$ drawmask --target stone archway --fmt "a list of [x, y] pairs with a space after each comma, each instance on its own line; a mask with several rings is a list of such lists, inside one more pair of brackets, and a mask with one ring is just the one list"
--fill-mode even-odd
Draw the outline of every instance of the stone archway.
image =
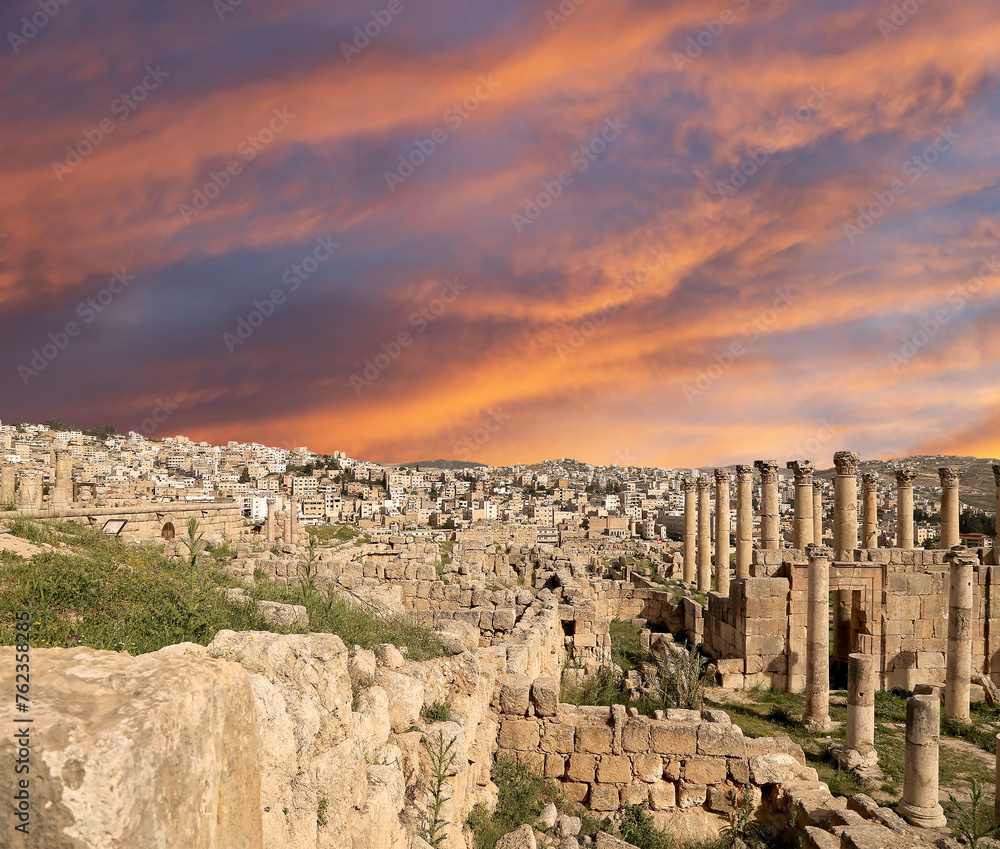
[[167, 521], [163, 526], [161, 532], [161, 536], [163, 539], [170, 540], [174, 539], [175, 535], [175, 528], [172, 522]]

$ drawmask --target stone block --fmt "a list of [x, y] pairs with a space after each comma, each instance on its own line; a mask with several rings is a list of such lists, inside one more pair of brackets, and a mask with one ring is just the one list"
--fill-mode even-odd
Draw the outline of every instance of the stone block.
[[633, 778], [631, 760], [625, 756], [606, 755], [600, 758], [597, 770], [597, 780], [601, 783], [615, 783], [619, 784], [631, 782]]
[[732, 757], [746, 757], [746, 742], [741, 729], [737, 726], [729, 725], [720, 725], [714, 724], [703, 724], [698, 727], [698, 735], [697, 750], [699, 754]]
[[582, 804], [586, 802], [590, 787], [589, 783], [567, 781], [560, 784], [560, 788], [563, 794], [571, 801]]
[[709, 810], [729, 815], [738, 807], [742, 800], [742, 794], [735, 786], [723, 784], [708, 787], [706, 805]]
[[522, 715], [527, 714], [529, 703], [529, 695], [531, 691], [531, 680], [526, 676], [518, 675], [505, 678], [500, 689], [500, 711], [505, 714]]
[[651, 747], [653, 751], [660, 754], [677, 755], [694, 755], [697, 751], [697, 725], [653, 723], [651, 730]]
[[648, 785], [641, 782], [637, 782], [622, 787], [620, 791], [620, 801], [622, 806], [629, 805], [646, 805], [649, 800], [649, 794]]
[[611, 754], [613, 733], [611, 728], [606, 726], [579, 726], [576, 730], [576, 736], [575, 747], [578, 752], [587, 752], [595, 754]]
[[542, 725], [543, 733], [540, 745], [541, 751], [564, 754], [568, 754], [574, 752], [575, 732], [575, 727], [570, 724], [547, 722]]
[[686, 759], [684, 777], [686, 782], [692, 782], [698, 784], [712, 784], [725, 782], [728, 772], [726, 758], [718, 757], [699, 757]]
[[650, 720], [645, 717], [632, 717], [625, 724], [622, 735], [622, 747], [625, 752], [645, 752], [649, 750], [650, 742]]
[[676, 785], [672, 782], [668, 781], [659, 781], [649, 786], [649, 793], [650, 807], [654, 810], [666, 810], [675, 808], [677, 803]]
[[636, 778], [647, 783], [653, 783], [658, 781], [662, 778], [663, 772], [663, 765], [662, 758], [656, 754], [646, 753], [648, 754], [637, 754], [633, 756], [633, 767]]
[[750, 782], [749, 765], [748, 758], [742, 757], [740, 758], [727, 758], [727, 766], [729, 775], [733, 782], [741, 786]]
[[706, 800], [707, 794], [707, 789], [706, 785], [692, 783], [684, 781], [678, 784], [677, 789], [677, 806], [681, 808], [689, 808], [703, 805]]
[[750, 760], [750, 770], [752, 782], [758, 785], [782, 783], [798, 779], [817, 781], [817, 774], [814, 768], [802, 766], [795, 758], [790, 755], [774, 752], [767, 754], [754, 756]]
[[560, 688], [559, 681], [554, 677], [538, 677], [531, 683], [531, 700], [534, 706], [536, 716], [547, 717], [557, 716], [558, 710], [558, 704]]
[[592, 811], [617, 811], [620, 805], [620, 797], [619, 790], [616, 786], [612, 785], [593, 784], [590, 789], [589, 800], [589, 805]]
[[539, 727], [536, 722], [529, 720], [513, 720], [509, 719], [501, 721], [498, 739], [498, 743], [501, 748], [523, 751], [537, 750], [539, 745]]
[[565, 759], [563, 755], [555, 753], [546, 753], [545, 757], [544, 776], [551, 778], [557, 778], [561, 779], [565, 773]]
[[572, 781], [592, 783], [595, 779], [597, 759], [594, 755], [577, 753], [570, 756], [566, 774], [567, 779]]

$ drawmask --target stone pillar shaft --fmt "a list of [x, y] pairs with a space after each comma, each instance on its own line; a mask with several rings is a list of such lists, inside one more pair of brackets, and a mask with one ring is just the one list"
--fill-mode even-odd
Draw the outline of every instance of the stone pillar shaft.
[[970, 722], [970, 684], [972, 653], [972, 630], [974, 565], [978, 560], [977, 555], [955, 552], [946, 556], [950, 563], [950, 581], [948, 635], [945, 694], [945, 716], [949, 719], [964, 722]]
[[862, 524], [861, 549], [873, 549], [878, 548], [878, 476], [874, 473], [865, 473], [862, 477]]
[[754, 464], [761, 476], [761, 533], [760, 548], [768, 550], [780, 549], [780, 537], [777, 460], [758, 460]]
[[[995, 514], [996, 522], [996, 536], [994, 542], [994, 554], [1000, 556], [1000, 464], [992, 464], [992, 470], [995, 478], [996, 490], [996, 510]], [[1000, 794], [998, 794], [998, 806], [1000, 806]], [[1000, 559], [997, 559], [996, 563], [1000, 564]], [[1000, 822], [999, 818], [996, 822]]]
[[736, 469], [737, 473], [737, 513], [735, 578], [741, 580], [749, 577], [753, 543], [752, 479], [752, 467], [748, 465], [738, 465]]
[[789, 461], [786, 467], [793, 470], [795, 477], [794, 516], [793, 523], [793, 548], [803, 550], [808, 545], [814, 542], [822, 543], [814, 538], [813, 497], [813, 477], [814, 466], [811, 461]]
[[298, 504], [298, 500], [293, 498], [290, 502], [291, 534], [291, 544], [299, 544]]
[[877, 757], [874, 746], [875, 740], [875, 703], [874, 656], [866, 654], [852, 653], [848, 660], [848, 698], [845, 755], [858, 766], [877, 766]]
[[715, 474], [716, 521], [715, 526], [715, 591], [728, 596], [730, 579], [730, 489], [729, 472], [725, 469], [716, 469]]
[[290, 544], [292, 539], [292, 528], [291, 519], [288, 513], [283, 513], [283, 528], [282, 541], [287, 544]]
[[272, 547], [275, 543], [276, 532], [275, 523], [275, 509], [276, 499], [270, 497], [266, 499], [267, 506], [266, 533], [267, 545]]
[[829, 569], [833, 553], [831, 549], [813, 544], [807, 548], [808, 562], [807, 627], [806, 705], [804, 721], [807, 728], [819, 730], [828, 728], [830, 724], [829, 713]]
[[17, 509], [36, 510], [42, 508], [43, 496], [42, 471], [33, 469], [23, 470], [20, 476], [20, 486], [18, 492]]
[[698, 501], [697, 514], [698, 525], [697, 546], [697, 590], [707, 593], [711, 588], [711, 503], [710, 484], [708, 478], [703, 476], [698, 479], [697, 488]]
[[834, 549], [837, 560], [853, 560], [853, 551], [858, 548], [857, 481], [857, 474], [860, 458], [856, 452], [842, 451], [833, 455], [837, 471], [834, 483]]
[[72, 502], [72, 453], [63, 449], [59, 449], [55, 451], [54, 475], [53, 484], [50, 490], [50, 504], [54, 507], [66, 507]]
[[813, 481], [813, 542], [818, 545], [823, 545], [823, 485], [821, 481]]
[[960, 506], [959, 501], [959, 482], [960, 476], [957, 470], [951, 467], [940, 467], [939, 472], [941, 483], [941, 504], [940, 549], [948, 550], [960, 544], [959, 519]]
[[0, 468], [0, 509], [15, 505], [15, 489], [16, 473], [13, 465], [3, 465]]
[[916, 695], [907, 700], [907, 709], [904, 762], [904, 779], [903, 798], [896, 810], [915, 826], [927, 828], [943, 827], [947, 822], [939, 801], [939, 758], [940, 702], [937, 695]]
[[684, 524], [683, 547], [683, 580], [687, 583], [693, 583], [696, 577], [697, 506], [697, 500], [696, 481], [687, 478], [683, 483], [684, 493]]
[[916, 474], [915, 470], [906, 468], [896, 471], [897, 490], [896, 509], [897, 528], [896, 533], [896, 547], [902, 549], [910, 549], [914, 548], [913, 491], [912, 482]]

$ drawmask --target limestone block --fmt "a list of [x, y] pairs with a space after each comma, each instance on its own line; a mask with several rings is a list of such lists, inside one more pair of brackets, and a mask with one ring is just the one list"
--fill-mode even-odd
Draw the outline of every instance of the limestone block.
[[746, 753], [746, 742], [741, 729], [737, 726], [729, 725], [722, 725], [714, 724], [702, 724], [698, 726], [698, 733], [697, 750], [699, 754], [735, 757], [744, 757]]
[[622, 747], [625, 752], [648, 752], [650, 745], [650, 721], [644, 717], [631, 717], [625, 724], [622, 735]]
[[707, 792], [707, 785], [691, 783], [684, 781], [677, 785], [677, 806], [681, 808], [687, 808], [703, 805], [706, 800]]
[[622, 787], [620, 791], [620, 801], [622, 806], [629, 805], [647, 805], [649, 798], [648, 784], [637, 782]]
[[578, 752], [587, 752], [597, 754], [610, 754], [612, 750], [612, 743], [613, 733], [611, 728], [606, 726], [581, 726], [576, 728], [576, 738], [575, 747]]
[[495, 845], [495, 849], [536, 849], [536, 841], [532, 827], [530, 825], [524, 824], [517, 829], [498, 839]]
[[531, 686], [531, 699], [535, 709], [535, 716], [548, 717], [556, 716], [558, 712], [558, 704], [560, 689], [559, 681], [555, 677], [545, 676], [534, 679]]
[[659, 781], [649, 786], [650, 807], [654, 810], [666, 810], [676, 807], [676, 786], [673, 782], [667, 781]]
[[566, 781], [559, 785], [563, 793], [570, 801], [583, 804], [587, 799], [590, 788], [590, 783]]
[[653, 723], [651, 731], [651, 746], [653, 751], [661, 754], [678, 755], [696, 754], [697, 748], [697, 726], [693, 725], [679, 724]]
[[498, 743], [500, 747], [522, 751], [537, 750], [539, 743], [539, 727], [536, 722], [529, 720], [503, 720], [500, 725]]
[[647, 783], [653, 783], [658, 781], [662, 778], [663, 772], [663, 765], [662, 758], [656, 754], [646, 753], [648, 754], [637, 754], [633, 756], [633, 768], [636, 778]]
[[557, 838], [575, 837], [580, 834], [582, 825], [581, 818], [562, 814], [557, 819], [555, 829]]
[[507, 676], [501, 685], [500, 692], [500, 709], [503, 714], [525, 715], [528, 710], [531, 687], [531, 681], [526, 675]]
[[575, 729], [573, 725], [550, 722], [545, 722], [542, 727], [543, 734], [540, 745], [541, 749], [545, 752], [568, 754], [574, 752], [575, 738]]
[[632, 767], [629, 758], [625, 756], [604, 755], [600, 760], [597, 771], [597, 780], [601, 783], [626, 783], [632, 781]]
[[752, 782], [758, 785], [781, 783], [798, 779], [813, 781], [817, 781], [817, 774], [815, 769], [801, 765], [795, 758], [790, 755], [775, 752], [752, 757], [749, 764]]
[[299, 630], [307, 630], [309, 626], [308, 614], [305, 607], [301, 605], [289, 605], [271, 601], [259, 600], [257, 604], [257, 608], [261, 615], [269, 622], [279, 627], [294, 631]]
[[569, 759], [569, 765], [566, 772], [566, 777], [571, 781], [591, 783], [595, 780], [597, 758], [591, 754], [585, 754], [577, 753], [571, 755]]
[[742, 801], [742, 794], [735, 786], [723, 784], [708, 787], [706, 805], [710, 810], [730, 815]]
[[389, 702], [388, 708], [391, 727], [396, 734], [404, 732], [419, 720], [424, 701], [424, 684], [416, 679], [389, 669], [380, 669], [376, 678], [377, 682], [386, 692]]
[[728, 772], [726, 760], [720, 757], [699, 757], [687, 759], [685, 766], [685, 781], [700, 784], [712, 784], [725, 782]]
[[592, 811], [617, 811], [620, 805], [620, 796], [618, 788], [614, 785], [602, 784], [593, 784], [590, 789], [589, 800], [589, 805]]
[[562, 754], [552, 753], [545, 753], [545, 759], [544, 776], [551, 778], [557, 778], [561, 779], [564, 776], [566, 767], [565, 762], [565, 758]]

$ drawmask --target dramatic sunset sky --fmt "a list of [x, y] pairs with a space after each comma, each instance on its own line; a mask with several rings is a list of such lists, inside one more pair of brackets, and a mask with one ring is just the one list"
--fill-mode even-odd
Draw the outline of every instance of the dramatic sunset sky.
[[570, 456], [593, 462], [691, 466], [810, 456], [827, 468], [836, 449], [854, 449], [867, 458], [919, 453], [1000, 454], [1000, 90], [1000, 20], [995, 1], [712, 0], [503, 0], [215, 0], [7, 0], [0, 10], [0, 419], [139, 428], [161, 402], [172, 411], [152, 436], [249, 440], [391, 462], [448, 457], [501, 464]]

